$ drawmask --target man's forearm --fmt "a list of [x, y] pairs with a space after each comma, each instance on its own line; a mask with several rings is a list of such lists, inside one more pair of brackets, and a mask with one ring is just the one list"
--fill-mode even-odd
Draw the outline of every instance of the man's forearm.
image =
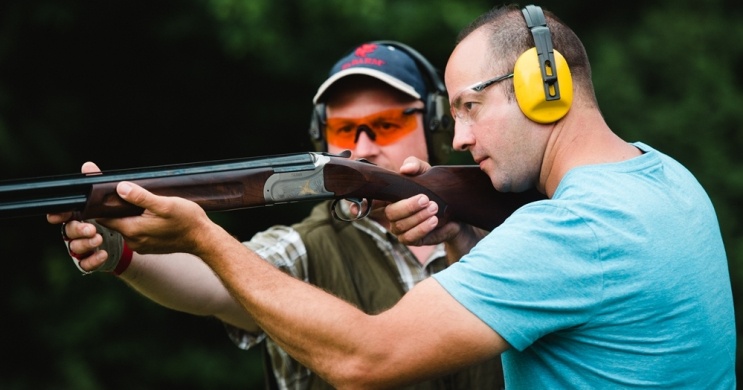
[[[196, 252], [215, 272], [240, 303], [250, 312], [264, 331], [293, 357], [338, 388], [391, 388], [443, 374], [477, 362], [471, 359], [484, 359], [494, 356], [495, 333], [471, 314], [460, 316], [452, 310], [467, 312], [436, 283], [426, 291], [438, 290], [435, 295], [405, 295], [406, 304], [395, 308], [395, 322], [381, 319], [387, 314], [367, 315], [360, 310], [314, 286], [284, 274], [226, 233], [216, 224], [200, 231]], [[450, 333], [438, 329], [434, 331], [427, 326], [443, 316], [447, 318], [443, 325], [453, 325]], [[466, 356], [460, 350], [479, 351]], [[431, 331], [437, 335], [430, 339]]]
[[211, 225], [209, 232], [205, 231], [200, 235], [198, 253], [220, 278], [235, 297], [254, 317], [262, 329], [278, 344], [296, 359], [324, 378], [331, 376], [335, 385], [342, 383], [347, 371], [345, 362], [352, 362], [354, 337], [340, 338], [339, 317], [343, 318], [344, 326], [354, 319], [361, 321], [367, 315], [349, 304], [307, 283], [285, 274], [233, 238], [218, 225]]

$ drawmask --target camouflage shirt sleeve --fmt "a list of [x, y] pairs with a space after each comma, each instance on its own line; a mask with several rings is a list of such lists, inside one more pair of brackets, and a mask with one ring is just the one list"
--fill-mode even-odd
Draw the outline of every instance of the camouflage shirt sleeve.
[[[254, 251], [265, 260], [271, 263], [284, 272], [298, 279], [307, 281], [307, 259], [306, 248], [297, 231], [290, 227], [277, 225], [255, 235], [248, 241], [242, 243]], [[225, 324], [227, 332], [231, 340], [241, 349], [248, 349], [256, 345], [265, 339], [265, 334], [261, 332], [257, 334], [249, 333], [241, 329]]]

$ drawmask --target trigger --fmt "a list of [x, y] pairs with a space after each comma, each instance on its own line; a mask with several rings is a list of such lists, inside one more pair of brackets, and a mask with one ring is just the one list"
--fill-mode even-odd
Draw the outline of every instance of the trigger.
[[[366, 217], [370, 213], [372, 200], [361, 198], [349, 198], [345, 199], [335, 199], [332, 203], [330, 209], [332, 216], [338, 220], [347, 221], [354, 221]], [[355, 215], [349, 215], [351, 211], [351, 207], [349, 205], [341, 203], [340, 200], [344, 200], [356, 205], [357, 210]]]

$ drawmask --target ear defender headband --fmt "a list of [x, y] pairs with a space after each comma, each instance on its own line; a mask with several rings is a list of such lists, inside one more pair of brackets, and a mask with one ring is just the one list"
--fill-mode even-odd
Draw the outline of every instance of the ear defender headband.
[[[412, 58], [423, 76], [427, 89], [427, 96], [421, 98], [425, 104], [423, 120], [428, 151], [429, 161], [432, 165], [447, 163], [452, 147], [454, 122], [450, 112], [447, 92], [445, 86], [436, 69], [428, 60], [410, 46], [395, 41], [383, 40], [369, 43], [380, 45], [390, 46], [402, 51]], [[321, 152], [327, 150], [327, 144], [324, 136], [326, 111], [325, 104], [319, 102], [313, 109], [309, 132], [316, 149]]]
[[514, 66], [514, 87], [517, 102], [522, 112], [532, 121], [545, 124], [555, 122], [565, 116], [569, 110], [573, 99], [572, 77], [566, 60], [560, 53], [554, 50], [550, 32], [542, 9], [538, 6], [528, 5], [522, 11], [525, 21], [533, 36], [536, 46], [524, 52], [517, 60]]

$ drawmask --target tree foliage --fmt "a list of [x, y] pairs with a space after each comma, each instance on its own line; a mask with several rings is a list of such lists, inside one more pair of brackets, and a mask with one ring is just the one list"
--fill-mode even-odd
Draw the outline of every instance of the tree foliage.
[[[113, 0], [105, 2], [33, 0], [8, 0], [0, 5], [0, 179], [72, 173], [86, 160], [96, 161], [104, 170], [312, 150], [306, 132], [313, 94], [335, 60], [351, 47], [365, 40], [394, 39], [412, 45], [443, 70], [458, 31], [493, 4], [483, 1], [415, 0], [403, 1], [381, 0], [166, 0], [155, 2]], [[38, 218], [0, 221], [0, 245], [4, 251], [5, 265], [0, 289], [3, 312], [1, 387], [9, 389], [42, 388], [109, 389], [122, 388], [259, 388], [262, 372], [260, 352], [242, 352], [231, 344], [218, 321], [175, 312], [153, 304], [110, 275], [80, 276], [66, 257], [57, 228]], [[743, 183], [743, 162], [738, 148], [743, 147], [743, 79], [743, 27], [739, 23], [743, 6], [733, 1], [662, 0], [614, 3], [567, 1], [545, 3], [582, 36], [592, 62], [596, 91], [603, 113], [612, 128], [628, 141], [643, 141], [681, 160], [699, 179], [710, 194], [717, 209], [727, 249], [736, 301], [743, 295], [743, 227], [739, 221]], [[300, 205], [215, 214], [214, 218], [243, 239], [272, 224], [295, 222], [307, 209]]]

